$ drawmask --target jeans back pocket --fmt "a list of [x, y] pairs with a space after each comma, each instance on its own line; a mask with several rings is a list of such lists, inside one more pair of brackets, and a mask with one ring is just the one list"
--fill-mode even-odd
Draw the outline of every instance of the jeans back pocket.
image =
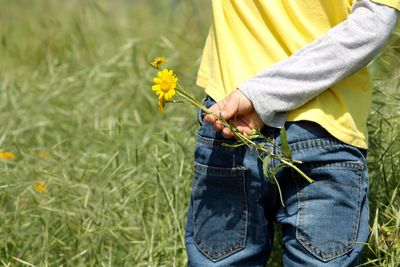
[[192, 192], [194, 223], [194, 240], [198, 249], [207, 257], [213, 261], [218, 261], [241, 250], [245, 247], [247, 228], [247, 217], [248, 213], [247, 200], [245, 190], [245, 171], [244, 167], [223, 168], [204, 165], [197, 163], [195, 165], [195, 177]]
[[366, 198], [366, 189], [362, 187], [363, 181], [363, 165], [359, 162], [340, 162], [331, 164], [324, 164], [313, 166], [303, 166], [305, 173], [314, 179], [314, 183], [309, 184], [300, 177], [298, 177], [298, 210], [296, 234], [297, 240], [312, 254], [319, 259], [325, 262], [329, 261], [350, 252], [356, 244], [358, 230], [360, 219], [360, 214], [362, 201]]

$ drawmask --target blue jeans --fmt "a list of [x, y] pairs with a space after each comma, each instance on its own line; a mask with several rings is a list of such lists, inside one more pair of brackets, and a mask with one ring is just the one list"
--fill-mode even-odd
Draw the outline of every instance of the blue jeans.
[[[276, 174], [281, 188], [285, 206], [281, 205], [276, 184], [270, 183], [263, 173], [262, 163], [256, 151], [247, 147], [227, 148], [223, 143], [233, 143], [234, 139], [225, 139], [208, 124], [203, 123], [202, 118], [204, 114], [200, 111], [199, 116], [200, 127], [195, 152], [195, 169], [186, 229], [186, 244], [189, 266], [264, 266], [272, 249], [273, 237], [273, 221], [278, 223], [282, 226], [283, 248], [283, 261], [285, 266], [353, 266], [357, 264], [363, 247], [362, 243], [367, 241], [369, 212], [367, 196], [368, 192], [368, 183], [366, 161], [366, 151], [343, 143], [334, 138], [320, 126], [311, 122], [288, 122], [285, 126], [289, 143], [294, 159], [302, 161], [299, 167], [315, 181], [312, 185], [290, 168], [283, 168]], [[262, 134], [273, 139], [274, 145], [266, 143], [265, 147], [279, 154], [280, 141], [278, 129], [263, 127]], [[206, 106], [211, 106], [214, 102], [209, 96], [204, 102]], [[272, 166], [278, 162], [271, 161]]]

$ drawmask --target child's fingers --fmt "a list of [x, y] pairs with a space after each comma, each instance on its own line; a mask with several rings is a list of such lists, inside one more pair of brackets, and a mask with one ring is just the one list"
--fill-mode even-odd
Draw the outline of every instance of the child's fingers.
[[204, 120], [206, 123], [213, 124], [216, 122], [216, 119], [213, 115], [207, 114], [204, 116]]
[[234, 135], [230, 130], [229, 128], [223, 128], [222, 133], [223, 137], [229, 139], [234, 137]]
[[218, 120], [217, 121], [216, 120], [214, 124], [213, 122], [213, 126], [212, 124], [214, 130], [217, 132], [219, 132], [223, 130], [224, 128], [224, 127], [223, 123]]

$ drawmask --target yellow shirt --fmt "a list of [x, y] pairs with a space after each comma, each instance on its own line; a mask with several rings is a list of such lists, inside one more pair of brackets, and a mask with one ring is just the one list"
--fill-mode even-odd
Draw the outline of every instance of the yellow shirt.
[[[346, 19], [350, 12], [354, 0], [228, 0], [212, 0], [213, 22], [206, 44], [197, 80], [198, 85], [205, 88], [207, 94], [219, 101], [236, 89], [239, 84], [279, 61], [289, 57], [298, 50], [324, 34], [331, 28]], [[296, 110], [289, 112], [288, 121], [308, 120], [316, 122], [341, 141], [363, 148], [367, 148], [367, 133], [366, 124], [371, 98], [371, 88], [370, 77], [366, 68], [354, 75], [336, 84]], [[379, 2], [400, 9], [400, 0], [375, 0]]]

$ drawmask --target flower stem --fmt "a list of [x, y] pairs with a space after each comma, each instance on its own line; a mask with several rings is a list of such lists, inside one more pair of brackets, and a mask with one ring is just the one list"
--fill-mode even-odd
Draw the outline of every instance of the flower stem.
[[213, 116], [220, 121], [225, 127], [230, 129], [233, 134], [241, 141], [249, 147], [253, 147], [260, 151], [265, 153], [271, 155], [271, 157], [283, 163], [297, 172], [309, 182], [311, 183], [314, 181], [303, 172], [295, 165], [292, 163], [300, 163], [302, 162], [284, 158], [267, 150], [263, 146], [256, 143], [244, 135], [239, 131], [230, 125], [224, 118], [217, 115], [212, 112], [201, 103], [188, 94], [186, 92], [178, 83], [176, 90], [181, 96], [187, 100], [192, 104], [198, 108], [204, 111], [205, 113]]

